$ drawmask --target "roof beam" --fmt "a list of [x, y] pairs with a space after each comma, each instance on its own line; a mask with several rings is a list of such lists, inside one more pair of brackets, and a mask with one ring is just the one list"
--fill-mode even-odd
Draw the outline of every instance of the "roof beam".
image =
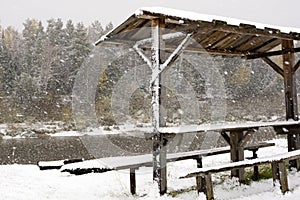
[[276, 51], [265, 52], [252, 54], [248, 55], [247, 55], [243, 58], [250, 59], [254, 59], [258, 58], [274, 56], [283, 55], [287, 54], [292, 53], [300, 52], [300, 48], [299, 47], [297, 48], [289, 48]]
[[282, 68], [275, 63], [270, 59], [267, 57], [262, 57], [262, 60], [265, 62], [270, 66], [279, 74], [283, 77], [284, 77], [284, 72]]
[[293, 68], [294, 73], [297, 71], [300, 66], [300, 60], [298, 60], [298, 61]]

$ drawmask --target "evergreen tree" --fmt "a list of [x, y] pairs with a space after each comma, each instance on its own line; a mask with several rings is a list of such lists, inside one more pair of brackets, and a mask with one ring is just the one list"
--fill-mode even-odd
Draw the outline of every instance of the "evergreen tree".
[[42, 84], [41, 75], [43, 59], [44, 34], [42, 23], [34, 19], [29, 19], [24, 23], [23, 38], [23, 52], [22, 69], [21, 71], [26, 73], [28, 74], [41, 84]]
[[2, 89], [5, 93], [9, 95], [12, 93], [14, 87], [15, 77], [16, 79], [17, 69], [16, 62], [14, 62], [12, 53], [10, 50], [9, 42], [8, 44], [6, 39], [5, 36], [5, 30], [3, 30], [0, 42], [0, 68], [2, 72]]
[[104, 33], [104, 30], [101, 24], [98, 20], [94, 21], [89, 27], [88, 36], [91, 43], [93, 43], [97, 41]]

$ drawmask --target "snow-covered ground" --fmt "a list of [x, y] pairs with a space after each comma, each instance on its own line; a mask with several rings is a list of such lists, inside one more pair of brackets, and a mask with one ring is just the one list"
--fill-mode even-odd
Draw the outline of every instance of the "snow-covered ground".
[[[141, 199], [145, 200], [160, 199], [206, 199], [202, 193], [198, 196], [195, 190], [186, 192], [182, 192], [174, 197], [170, 195], [159, 196], [156, 186], [152, 181], [152, 173], [151, 168], [142, 168], [137, 171], [137, 195], [133, 197], [130, 193], [129, 184], [129, 170], [107, 172], [100, 174], [89, 174], [78, 176], [63, 173], [57, 170], [40, 171], [38, 167], [34, 165], [2, 165], [0, 168], [0, 183], [1, 199], [68, 199], [72, 200], [79, 199], [87, 199], [91, 200], [96, 199]], [[294, 200], [299, 199], [300, 193], [300, 173], [292, 171], [288, 175], [290, 191], [282, 196], [279, 186], [274, 187], [271, 179], [252, 183], [250, 186], [246, 185], [239, 186], [236, 180], [230, 179], [228, 172], [213, 175], [214, 189], [216, 199], [249, 199], [253, 200], [270, 199], [283, 199]], [[195, 179], [178, 179], [179, 176], [191, 169], [195, 169], [196, 162], [192, 160], [187, 160], [168, 164], [168, 191], [177, 191], [190, 188], [195, 184]], [[287, 151], [285, 138], [275, 140], [276, 146], [260, 149], [258, 153], [260, 157], [266, 156]], [[229, 160], [229, 154], [204, 158], [203, 162], [205, 166], [210, 166], [228, 162]]]

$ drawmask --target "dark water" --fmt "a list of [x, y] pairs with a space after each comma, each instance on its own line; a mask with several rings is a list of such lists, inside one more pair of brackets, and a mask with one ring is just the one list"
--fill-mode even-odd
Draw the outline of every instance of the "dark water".
[[89, 136], [77, 137], [73, 136], [63, 137], [30, 138], [14, 139], [4, 139], [0, 140], [0, 164], [11, 164], [15, 163], [20, 164], [34, 164], [40, 161], [45, 161], [80, 158], [88, 159], [112, 156], [133, 155], [139, 153], [148, 153], [151, 149], [151, 142], [141, 138], [126, 137], [115, 135], [109, 136]]
[[61, 137], [53, 138], [37, 138], [15, 139], [5, 139], [1, 140], [0, 145], [0, 154], [1, 164], [10, 164], [14, 163], [23, 164], [34, 164], [38, 161], [45, 160], [57, 160], [69, 158], [80, 158], [82, 157], [87, 158], [91, 157], [87, 151], [82, 146], [80, 139], [75, 137], [67, 137], [69, 138]]

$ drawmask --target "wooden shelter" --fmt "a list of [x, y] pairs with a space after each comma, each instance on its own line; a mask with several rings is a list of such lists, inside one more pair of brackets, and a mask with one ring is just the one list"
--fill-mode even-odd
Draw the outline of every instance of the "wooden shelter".
[[[175, 61], [183, 51], [197, 53], [207, 53], [212, 56], [217, 56], [240, 57], [246, 59], [261, 59], [283, 77], [284, 81], [286, 114], [286, 121], [291, 120], [298, 121], [297, 99], [295, 74], [300, 65], [300, 61], [295, 62], [295, 53], [300, 52], [300, 48], [294, 48], [294, 41], [300, 40], [300, 30], [277, 27], [266, 27], [265, 25], [220, 17], [203, 15], [195, 13], [164, 8], [141, 8], [120, 25], [115, 28], [96, 42], [96, 46], [101, 43], [127, 44], [132, 46], [138, 54], [142, 57], [152, 70], [151, 88], [152, 92], [153, 156], [154, 180], [158, 181], [161, 194], [166, 193], [166, 150], [165, 145], [167, 141], [166, 134], [159, 130], [165, 125], [164, 119], [160, 110], [160, 103], [164, 93], [160, 87], [161, 79], [161, 73]], [[292, 151], [300, 148], [300, 139], [297, 125], [296, 129], [291, 129], [288, 135], [288, 150]], [[282, 55], [283, 61], [282, 66], [279, 66], [270, 59], [271, 56], [277, 56]], [[237, 144], [244, 138], [232, 133], [232, 138], [235, 138]], [[293, 161], [290, 166], [300, 168], [299, 162]], [[151, 58], [147, 57], [146, 52], [147, 50], [151, 51]], [[280, 50], [272, 50], [276, 47], [280, 47]], [[188, 44], [191, 38], [194, 40]]]

